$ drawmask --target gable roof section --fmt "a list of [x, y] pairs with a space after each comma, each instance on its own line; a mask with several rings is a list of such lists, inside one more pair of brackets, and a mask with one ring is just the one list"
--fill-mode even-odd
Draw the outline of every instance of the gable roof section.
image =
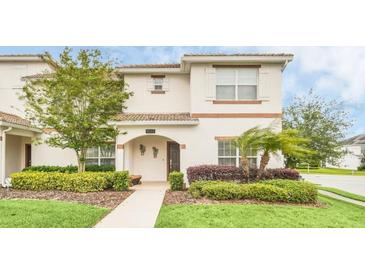
[[197, 125], [199, 122], [199, 120], [195, 118], [192, 118], [190, 113], [121, 113], [116, 117], [114, 121], [118, 124], [127, 125]]
[[365, 143], [365, 134], [362, 134], [355, 136], [345, 140], [343, 142], [344, 145], [364, 145]]
[[16, 115], [3, 112], [0, 111], [0, 122], [5, 122], [7, 123], [19, 125], [27, 127], [31, 127], [31, 125], [30, 121], [27, 120]]
[[46, 52], [47, 53], [39, 54], [4, 54], [0, 55], [0, 63], [1, 61], [8, 62], [44, 62], [48, 64], [53, 68], [57, 68], [57, 63], [55, 62], [50, 54]]

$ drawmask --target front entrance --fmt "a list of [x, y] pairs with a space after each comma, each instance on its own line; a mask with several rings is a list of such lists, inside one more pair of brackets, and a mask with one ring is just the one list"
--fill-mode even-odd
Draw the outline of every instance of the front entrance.
[[31, 144], [25, 144], [25, 167], [27, 167], [31, 166], [31, 158], [32, 160], [31, 153]]
[[167, 144], [167, 176], [170, 172], [175, 171], [180, 171], [180, 145], [177, 143], [172, 141], [168, 141]]

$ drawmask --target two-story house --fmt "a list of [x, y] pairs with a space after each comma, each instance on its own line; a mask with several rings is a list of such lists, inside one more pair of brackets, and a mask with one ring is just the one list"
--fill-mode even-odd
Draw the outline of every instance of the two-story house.
[[[127, 103], [127, 110], [119, 115], [113, 123], [119, 128], [121, 133], [114, 142], [103, 148], [93, 148], [88, 151], [87, 162], [91, 164], [115, 164], [116, 170], [129, 170], [131, 174], [142, 175], [143, 181], [164, 181], [171, 170], [180, 170], [185, 172], [187, 167], [202, 164], [239, 165], [239, 152], [232, 144], [232, 139], [253, 126], [272, 126], [281, 129], [282, 100], [282, 73], [288, 63], [294, 58], [292, 54], [185, 54], [181, 59], [181, 64], [158, 64], [126, 65], [115, 69], [123, 75], [129, 89], [135, 93]], [[30, 150], [32, 165], [63, 165], [76, 164], [76, 157], [73, 151], [49, 147], [45, 144], [32, 145]], [[281, 157], [272, 157], [269, 167], [281, 167], [283, 162]], [[259, 158], [258, 151], [252, 151], [250, 158], [250, 165], [257, 165]], [[46, 132], [33, 134], [46, 138]], [[8, 176], [10, 169], [5, 167], [4, 176]], [[23, 166], [28, 163], [22, 155]], [[3, 136], [7, 129], [2, 127]], [[5, 134], [11, 134], [11, 130]]]

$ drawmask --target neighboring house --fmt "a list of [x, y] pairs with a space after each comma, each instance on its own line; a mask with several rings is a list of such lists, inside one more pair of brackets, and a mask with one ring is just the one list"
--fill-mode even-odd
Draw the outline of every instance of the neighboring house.
[[[87, 164], [115, 164], [117, 170], [129, 170], [131, 174], [142, 175], [143, 181], [165, 181], [168, 173], [173, 170], [185, 171], [190, 166], [202, 164], [239, 165], [239, 152], [232, 144], [231, 140], [253, 126], [274, 126], [277, 130], [281, 130], [282, 101], [282, 73], [288, 63], [294, 58], [292, 54], [185, 54], [181, 59], [181, 64], [170, 64], [128, 65], [116, 68], [123, 76], [129, 90], [134, 92], [134, 96], [129, 99], [126, 112], [119, 115], [113, 123], [120, 129], [121, 134], [108, 147], [89, 149], [87, 157]], [[52, 148], [45, 144], [26, 146], [22, 143], [30, 144], [30, 137], [48, 138], [46, 132], [40, 133], [34, 128], [28, 126], [22, 130], [28, 131], [27, 139], [18, 142], [17, 149], [23, 151], [18, 153], [16, 166], [10, 163], [2, 169], [3, 176], [8, 176], [11, 172], [19, 170], [28, 164], [27, 160], [31, 157], [32, 165], [62, 165], [77, 164], [73, 150]], [[1, 101], [0, 110], [22, 116], [22, 112], [14, 112], [6, 101], [8, 96], [13, 97], [9, 84], [6, 93], [1, 93]], [[270, 159], [269, 167], [280, 167], [284, 164], [281, 156]], [[42, 73], [42, 67], [38, 71], [20, 72], [14, 82], [19, 83], [21, 76]], [[5, 138], [10, 136], [15, 127], [7, 132], [9, 125], [1, 125], [4, 145]], [[253, 167], [259, 161], [257, 152], [253, 151], [249, 161]], [[11, 147], [7, 145], [6, 151], [1, 152], [7, 163]], [[43, 60], [43, 65], [52, 68], [48, 60]]]
[[345, 140], [342, 147], [341, 148], [342, 151], [345, 151], [345, 155], [340, 159], [338, 165], [335, 167], [338, 167], [347, 169], [356, 170], [361, 164], [361, 160], [363, 156], [364, 158], [365, 152], [365, 134], [361, 134], [350, 138]]

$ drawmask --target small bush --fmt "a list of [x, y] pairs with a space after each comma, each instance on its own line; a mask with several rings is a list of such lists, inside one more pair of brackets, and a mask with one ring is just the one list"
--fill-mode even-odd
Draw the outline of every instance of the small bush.
[[358, 171], [364, 171], [365, 169], [365, 164], [361, 164], [358, 168]]
[[168, 177], [168, 182], [169, 180], [171, 190], [175, 191], [178, 190], [183, 190], [184, 184], [184, 174], [181, 172], [174, 171], [170, 173]]
[[189, 192], [194, 198], [205, 197], [218, 200], [247, 199], [251, 199], [263, 201], [278, 202], [307, 203], [314, 203], [317, 199], [317, 189], [313, 184], [305, 182], [300, 182], [289, 180], [270, 180], [247, 184], [238, 184], [233, 182], [213, 181], [200, 181], [192, 183], [189, 189]]
[[[189, 167], [187, 170], [187, 175], [189, 183], [197, 181], [225, 181], [246, 182], [246, 176], [241, 168], [236, 167], [232, 166], [208, 165], [203, 165], [199, 166]], [[285, 179], [294, 180], [299, 180], [300, 176], [299, 172], [297, 170], [286, 168], [280, 168], [276, 169], [266, 169], [259, 180]], [[257, 168], [250, 168], [250, 181], [253, 182], [258, 180], [257, 176], [258, 170]]]
[[[47, 166], [43, 165], [41, 166], [30, 166], [23, 169], [22, 171], [26, 171], [49, 172], [72, 173], [77, 173], [79, 167], [71, 165], [65, 166]], [[115, 170], [115, 166], [111, 165], [86, 165], [85, 169], [86, 171], [95, 172], [102, 172], [113, 171]]]
[[11, 176], [12, 181], [11, 181], [13, 189], [30, 190], [40, 191], [43, 190], [59, 190], [75, 192], [92, 192], [101, 191], [112, 187], [116, 190], [128, 190], [129, 179], [128, 172], [94, 172], [72, 173], [71, 174], [58, 172], [29, 172], [23, 172], [13, 173]]

